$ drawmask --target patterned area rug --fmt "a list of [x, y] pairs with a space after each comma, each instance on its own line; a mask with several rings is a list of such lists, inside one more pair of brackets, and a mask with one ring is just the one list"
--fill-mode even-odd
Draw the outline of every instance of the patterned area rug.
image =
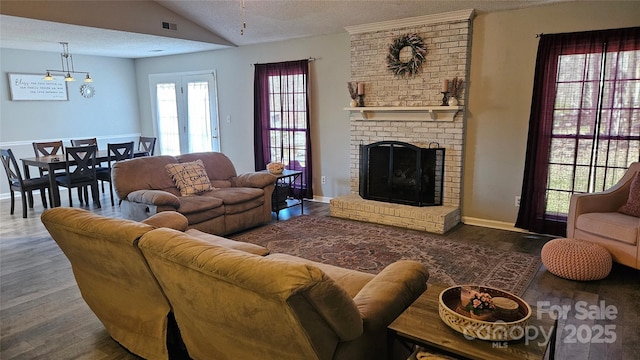
[[476, 284], [502, 289], [521, 296], [541, 265], [540, 257], [517, 252], [500, 250], [456, 241], [433, 234], [405, 230], [388, 226], [360, 222], [337, 218], [303, 215], [292, 219], [272, 224], [232, 236], [234, 240], [258, 244], [269, 248], [272, 253], [284, 253], [301, 257], [311, 260], [369, 273], [377, 273], [390, 263], [402, 259], [409, 259], [421, 262], [428, 268], [430, 275], [428, 283], [449, 285]]

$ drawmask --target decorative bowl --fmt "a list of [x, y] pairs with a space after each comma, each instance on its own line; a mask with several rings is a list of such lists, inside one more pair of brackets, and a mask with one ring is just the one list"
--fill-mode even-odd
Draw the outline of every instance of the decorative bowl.
[[511, 318], [512, 321], [507, 321], [497, 318], [487, 321], [472, 318], [469, 311], [465, 310], [461, 304], [461, 286], [454, 286], [446, 289], [441, 292], [439, 298], [439, 314], [444, 323], [453, 329], [471, 338], [493, 341], [505, 341], [518, 340], [524, 337], [526, 333], [528, 323], [532, 313], [531, 307], [520, 297], [499, 289], [482, 286], [476, 286], [480, 292], [484, 292], [488, 293], [493, 297], [503, 297], [515, 301], [518, 305], [517, 313], [515, 319]]
[[285, 165], [283, 163], [277, 162], [272, 162], [268, 164], [267, 165], [267, 169], [270, 173], [275, 174], [282, 174], [283, 170], [285, 169]]

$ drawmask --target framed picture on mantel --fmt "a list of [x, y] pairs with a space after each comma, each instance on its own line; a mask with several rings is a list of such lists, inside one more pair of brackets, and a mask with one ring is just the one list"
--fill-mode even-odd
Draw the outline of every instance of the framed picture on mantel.
[[32, 74], [8, 73], [11, 101], [68, 101], [68, 91], [67, 84], [61, 76], [53, 80], [44, 80], [44, 74]]

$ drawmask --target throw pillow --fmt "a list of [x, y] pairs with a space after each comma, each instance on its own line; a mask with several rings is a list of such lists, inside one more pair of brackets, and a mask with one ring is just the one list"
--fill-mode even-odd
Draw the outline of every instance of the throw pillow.
[[629, 196], [626, 204], [619, 208], [618, 212], [636, 217], [640, 217], [640, 173], [636, 173], [636, 174], [631, 184], [630, 189]]
[[202, 160], [198, 159], [197, 161], [166, 165], [166, 169], [183, 196], [193, 195], [212, 190], [212, 187]]

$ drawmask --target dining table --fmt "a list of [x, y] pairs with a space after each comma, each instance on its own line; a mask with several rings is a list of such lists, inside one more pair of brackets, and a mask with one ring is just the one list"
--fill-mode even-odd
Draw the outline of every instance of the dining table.
[[[65, 169], [67, 168], [67, 162], [65, 154], [59, 154], [57, 155], [52, 155], [33, 157], [21, 158], [26, 179], [30, 178], [30, 174], [29, 167], [33, 166], [43, 170], [48, 171], [51, 207], [59, 207], [61, 204], [59, 188], [56, 181], [56, 170]], [[98, 150], [96, 154], [96, 164], [110, 160], [108, 150]], [[149, 155], [144, 151], [134, 151], [134, 157]], [[69, 165], [71, 166], [75, 165], [75, 161], [70, 161]]]

